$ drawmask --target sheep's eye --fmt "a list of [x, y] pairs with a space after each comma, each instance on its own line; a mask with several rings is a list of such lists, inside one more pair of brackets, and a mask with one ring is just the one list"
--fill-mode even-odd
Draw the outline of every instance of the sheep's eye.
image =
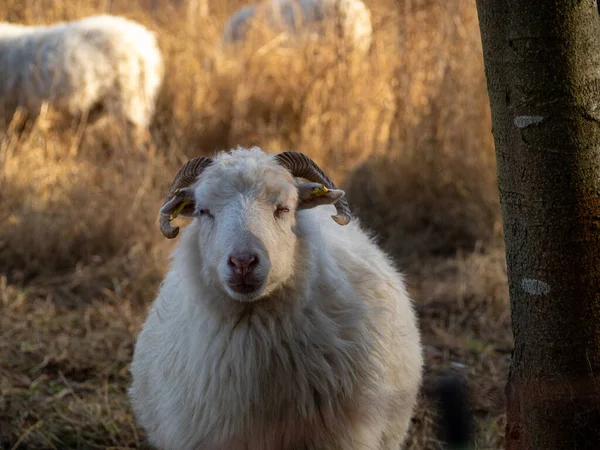
[[213, 217], [210, 211], [211, 210], [205, 209], [200, 209], [199, 211], [199, 215], [202, 216]]
[[276, 217], [280, 217], [284, 214], [289, 212], [291, 210], [287, 207], [283, 206], [277, 206], [276, 210], [275, 211], [275, 215]]

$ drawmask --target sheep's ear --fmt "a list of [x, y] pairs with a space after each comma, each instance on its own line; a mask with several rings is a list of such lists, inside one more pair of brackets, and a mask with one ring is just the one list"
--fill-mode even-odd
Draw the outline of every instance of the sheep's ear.
[[187, 217], [193, 216], [195, 209], [195, 197], [193, 189], [187, 188], [177, 190], [175, 195], [171, 199], [164, 203], [160, 210], [160, 214], [169, 216], [173, 219], [180, 215]]
[[321, 205], [328, 204], [333, 204], [345, 195], [344, 190], [334, 189], [330, 189], [319, 183], [307, 182], [309, 183], [300, 183], [298, 186], [299, 197], [298, 201], [297, 210], [308, 209]]

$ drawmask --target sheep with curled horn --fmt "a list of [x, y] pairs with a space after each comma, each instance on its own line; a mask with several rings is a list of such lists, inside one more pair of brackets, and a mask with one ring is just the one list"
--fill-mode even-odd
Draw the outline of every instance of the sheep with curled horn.
[[360, 449], [397, 450], [405, 440], [421, 382], [423, 361], [418, 322], [402, 278], [387, 256], [353, 218], [343, 193], [310, 157], [296, 151], [271, 155], [256, 147], [219, 153], [214, 158], [200, 157], [190, 160], [178, 171], [161, 208], [160, 230], [166, 238], [176, 238], [180, 230], [170, 222], [175, 215], [193, 218], [181, 234], [168, 271], [138, 337], [131, 366], [133, 379], [129, 394], [137, 420], [154, 446], [161, 449], [279, 450], [284, 449]]

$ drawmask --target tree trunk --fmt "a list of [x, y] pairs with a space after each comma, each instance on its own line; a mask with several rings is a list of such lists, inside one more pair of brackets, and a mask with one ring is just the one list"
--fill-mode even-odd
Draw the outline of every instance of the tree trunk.
[[600, 19], [595, 0], [477, 0], [498, 167], [498, 177], [504, 229], [515, 347], [506, 391], [507, 399], [506, 448], [512, 450], [576, 450], [600, 448]]

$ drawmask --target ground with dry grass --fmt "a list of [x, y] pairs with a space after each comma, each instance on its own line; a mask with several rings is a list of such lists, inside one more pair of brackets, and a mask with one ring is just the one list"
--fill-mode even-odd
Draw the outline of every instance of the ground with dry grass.
[[142, 1], [6, 0], [0, 10], [6, 20], [37, 23], [68, 19], [108, 10], [140, 21], [157, 32], [167, 63], [167, 80], [161, 93], [150, 145], [136, 145], [121, 124], [104, 121], [78, 137], [71, 126], [42, 127], [40, 122], [0, 124], [0, 280], [0, 447], [11, 449], [144, 448], [144, 435], [136, 426], [126, 396], [133, 343], [164, 272], [173, 243], [161, 238], [156, 215], [174, 172], [186, 158], [241, 145], [258, 145], [273, 152], [294, 149], [310, 154], [347, 191], [351, 207], [405, 272], [420, 315], [426, 354], [426, 380], [408, 449], [437, 449], [431, 404], [426, 391], [435, 375], [448, 368], [466, 374], [472, 394], [480, 449], [500, 449], [503, 437], [503, 388], [512, 348], [506, 278], [490, 124], [474, 1], [397, 0], [371, 1], [375, 29], [374, 48], [367, 59], [356, 60], [334, 44], [281, 49], [266, 47], [242, 49], [236, 59], [224, 58], [212, 46], [226, 17], [243, 1], [210, 1], [209, 17], [197, 17], [197, 27], [189, 26], [184, 12], [164, 1]]

